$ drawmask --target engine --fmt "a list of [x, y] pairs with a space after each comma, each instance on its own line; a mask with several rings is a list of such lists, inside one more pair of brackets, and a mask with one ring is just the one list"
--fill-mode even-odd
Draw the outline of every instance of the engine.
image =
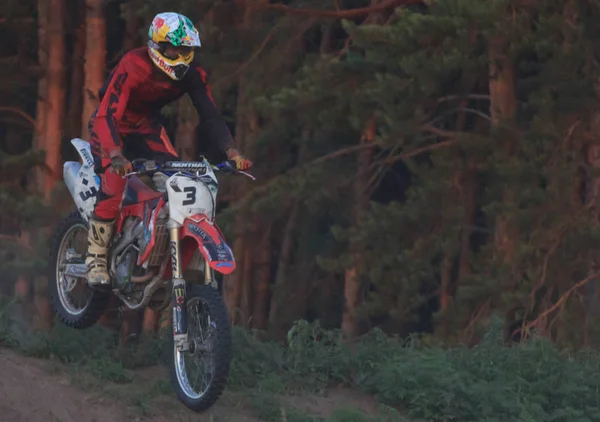
[[[138, 218], [130, 218], [125, 221], [123, 228], [123, 236], [118, 240], [114, 250], [114, 275], [117, 289], [125, 293], [131, 293], [135, 287], [152, 279], [157, 273], [166, 256], [169, 243], [169, 234], [167, 226], [168, 214], [165, 208], [161, 208], [153, 226], [151, 212], [147, 212], [146, 225]], [[150, 253], [143, 263], [139, 264], [139, 257], [144, 255], [154, 234], [155, 240], [154, 245]]]
[[166, 255], [169, 242], [169, 233], [167, 228], [168, 214], [165, 206], [160, 210], [156, 220], [155, 226], [152, 228], [150, 223], [137, 237], [137, 243], [139, 247], [140, 255], [143, 255], [151, 240], [153, 228], [155, 239], [154, 246], [148, 257], [144, 263], [142, 263], [143, 268], [151, 270], [161, 266], [164, 260]]

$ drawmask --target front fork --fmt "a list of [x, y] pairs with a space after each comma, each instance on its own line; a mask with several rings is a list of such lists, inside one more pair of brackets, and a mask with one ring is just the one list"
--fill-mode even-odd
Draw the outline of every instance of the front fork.
[[[170, 244], [172, 271], [172, 281], [173, 285], [172, 292], [173, 332], [175, 345], [181, 351], [185, 351], [189, 350], [190, 344], [188, 340], [187, 308], [186, 293], [186, 283], [183, 277], [183, 273], [181, 259], [181, 249], [180, 234], [181, 226], [171, 221], [170, 232]], [[205, 275], [205, 283], [209, 284], [213, 283], [212, 271], [208, 261], [204, 260], [205, 267], [204, 271]]]

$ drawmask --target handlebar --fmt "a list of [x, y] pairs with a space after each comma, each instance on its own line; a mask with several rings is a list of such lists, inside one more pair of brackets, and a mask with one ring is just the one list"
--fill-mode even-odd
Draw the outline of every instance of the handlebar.
[[205, 171], [209, 167], [215, 171], [219, 171], [236, 174], [241, 174], [253, 180], [257, 180], [254, 176], [244, 171], [237, 170], [233, 160], [228, 160], [213, 166], [205, 159], [202, 161], [167, 161], [162, 164], [153, 160], [139, 159], [132, 160], [133, 171], [125, 175], [124, 177], [158, 171], [170, 175], [177, 173], [181, 173], [194, 175], [203, 170]]

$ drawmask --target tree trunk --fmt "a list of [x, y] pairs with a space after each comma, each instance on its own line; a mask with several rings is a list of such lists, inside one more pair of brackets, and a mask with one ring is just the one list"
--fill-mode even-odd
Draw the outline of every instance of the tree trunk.
[[97, 323], [105, 327], [113, 329], [118, 329], [120, 324], [119, 307], [121, 304], [119, 299], [115, 296], [111, 295], [108, 305], [103, 315], [99, 319]]
[[[244, 250], [244, 256], [242, 262], [243, 264], [241, 268], [242, 294], [240, 304], [241, 325], [249, 326], [252, 317], [251, 313], [253, 298], [253, 283], [254, 279], [253, 268], [253, 260], [254, 258], [253, 253], [255, 246], [254, 244], [250, 245], [248, 244]], [[254, 239], [254, 235], [247, 234], [248, 238]]]
[[[509, 46], [503, 35], [497, 35], [489, 41], [488, 49], [489, 59], [489, 76], [490, 110], [492, 130], [500, 148], [504, 155], [504, 161], [508, 163], [514, 152], [516, 135], [512, 129], [515, 117], [517, 105], [515, 86], [515, 73], [514, 64], [507, 54]], [[510, 223], [508, 214], [514, 209], [514, 194], [510, 186], [505, 186], [501, 195], [501, 200], [505, 208], [495, 219], [494, 247], [496, 264], [505, 269], [501, 281], [503, 291], [510, 292], [515, 289], [515, 282], [520, 276], [515, 273], [515, 248], [517, 237], [516, 228]], [[515, 323], [515, 317], [512, 309], [505, 314], [507, 328]]]
[[[349, 250], [353, 257], [354, 266], [346, 270], [344, 282], [344, 307], [341, 327], [343, 332], [350, 338], [355, 337], [359, 334], [360, 328], [357, 310], [361, 303], [361, 297], [362, 287], [358, 276], [362, 261], [361, 246], [355, 243], [349, 244]], [[354, 183], [354, 195], [355, 205], [353, 218], [355, 227], [360, 227], [363, 217], [364, 212], [367, 208], [369, 199], [367, 194], [368, 169], [371, 162], [371, 149], [365, 149], [358, 154], [358, 171]], [[361, 143], [373, 143], [375, 139], [376, 128], [374, 118], [371, 118], [366, 127], [361, 138]]]
[[[233, 323], [247, 323], [244, 319], [244, 312], [238, 319], [238, 312], [243, 305], [243, 296], [246, 271], [246, 260], [250, 255], [246, 253], [246, 248], [252, 248], [252, 241], [248, 238], [247, 219], [240, 214], [235, 221], [234, 255], [237, 261], [237, 269], [232, 275], [224, 277], [224, 290], [227, 307]], [[237, 148], [248, 153], [246, 138], [249, 134], [250, 128], [249, 122], [251, 118], [245, 86], [247, 81], [243, 73], [238, 79], [238, 92], [236, 110], [236, 124], [235, 135]], [[241, 1], [235, 1], [236, 6], [243, 16], [241, 23], [238, 27], [239, 35], [243, 37], [250, 28], [252, 23], [252, 8], [248, 3]], [[234, 187], [234, 196], [240, 198], [247, 193], [247, 185], [242, 182]], [[216, 17], [212, 15], [211, 19]]]
[[[33, 143], [33, 149], [38, 150], [45, 150], [46, 146], [46, 119], [48, 95], [47, 84], [48, 54], [48, 7], [49, 5], [47, 0], [38, 0], [37, 6], [38, 12], [38, 61], [40, 68], [44, 70], [38, 81], [38, 88], [36, 110], [36, 125]], [[43, 170], [40, 166], [35, 168], [33, 176], [34, 184], [36, 191], [43, 192]]]
[[31, 290], [30, 282], [28, 280], [24, 275], [19, 275], [15, 283], [14, 288], [14, 298], [24, 301], [28, 300]]
[[145, 334], [154, 334], [157, 330], [159, 325], [160, 313], [153, 310], [147, 307], [144, 312], [142, 328], [142, 332]]
[[126, 309], [123, 313], [120, 330], [120, 343], [125, 344], [131, 340], [137, 339], [142, 328], [142, 323], [144, 316], [144, 310], [134, 310]]
[[477, 188], [475, 170], [474, 168], [470, 168], [463, 174], [462, 201], [465, 211], [463, 228], [461, 232], [460, 243], [460, 250], [458, 270], [458, 275], [456, 285], [460, 286], [461, 281], [471, 273], [471, 268], [470, 264], [471, 258], [471, 237], [475, 223], [476, 206], [477, 196]]
[[270, 291], [269, 286], [270, 286], [271, 248], [271, 234], [272, 226], [270, 223], [264, 233], [262, 233], [263, 238], [259, 245], [255, 247], [254, 277], [255, 281], [254, 290], [254, 299], [252, 309], [252, 327], [261, 330], [266, 330], [268, 319]]
[[[345, 271], [344, 280], [344, 308], [342, 316], [342, 331], [350, 338], [357, 336], [360, 331], [360, 327], [357, 310], [361, 303], [362, 287], [359, 276], [362, 257], [360, 252], [361, 246], [356, 244], [351, 244], [349, 249], [353, 257], [354, 266]], [[369, 180], [368, 169], [372, 160], [372, 153], [371, 149], [365, 149], [358, 154], [358, 170], [354, 185], [355, 200], [354, 217], [354, 223], [356, 227], [360, 226], [364, 212], [368, 205], [367, 181]], [[361, 138], [361, 143], [370, 143], [374, 142], [376, 129], [374, 118], [371, 118], [366, 127]], [[363, 24], [383, 24], [389, 12], [381, 11], [376, 11], [368, 14]], [[371, 0], [370, 8], [378, 5], [383, 1], [379, 0]]]
[[451, 295], [450, 291], [452, 279], [452, 269], [453, 265], [454, 255], [446, 252], [441, 267], [440, 287], [439, 300], [440, 311], [442, 314], [446, 312], [449, 304]]
[[[242, 297], [242, 290], [244, 274], [244, 263], [246, 255], [246, 248], [251, 247], [251, 244], [247, 238], [246, 219], [241, 215], [237, 215], [235, 221], [235, 239], [233, 243], [233, 251], [237, 266], [236, 270], [230, 275], [224, 277], [224, 293], [227, 306], [233, 324], [244, 322], [239, 313]], [[245, 79], [242, 75], [239, 80], [239, 84], [236, 115], [236, 146], [240, 149], [244, 149], [244, 141], [246, 133], [245, 122], [244, 107], [246, 100], [244, 88]], [[234, 185], [235, 197], [239, 199], [243, 196], [245, 187], [243, 183]]]
[[196, 157], [198, 152], [196, 146], [196, 131], [199, 121], [198, 113], [196, 111], [193, 107], [188, 97], [185, 96], [179, 100], [178, 107], [176, 138], [175, 136], [176, 142], [175, 146], [178, 154], [184, 160], [192, 160]]
[[242, 234], [237, 234], [233, 246], [233, 250], [237, 268], [232, 274], [223, 278], [223, 291], [227, 309], [231, 319], [231, 323], [235, 325], [239, 322], [238, 312], [240, 303], [241, 293], [243, 260], [240, 259], [244, 254], [245, 242]]
[[[456, 147], [452, 154], [453, 160], [459, 167], [454, 173], [452, 178], [453, 182], [451, 190], [451, 199], [449, 205], [452, 208], [456, 197], [461, 199], [461, 204], [465, 205], [465, 215], [462, 229], [457, 235], [457, 245], [454, 242], [450, 243], [444, 252], [444, 258], [442, 262], [441, 268], [439, 301], [442, 320], [436, 330], [439, 330], [441, 335], [445, 334], [448, 328], [447, 319], [444, 315], [448, 308], [461, 279], [460, 271], [469, 268], [470, 238], [472, 222], [469, 218], [470, 211], [469, 204], [469, 196], [470, 172], [468, 168], [468, 164], [461, 156], [460, 147]], [[466, 113], [462, 110], [458, 115], [456, 123], [456, 131], [463, 131], [466, 123]], [[459, 274], [454, 281], [453, 276], [454, 263], [458, 255], [459, 262]], [[461, 101], [460, 106], [463, 109], [467, 107], [467, 101]]]
[[[83, 105], [82, 93], [84, 77], [84, 71], [83, 67], [84, 61], [86, 35], [85, 22], [82, 21], [85, 19], [85, 8], [81, 6], [78, 15], [77, 23], [81, 22], [76, 29], [75, 34], [74, 47], [71, 62], [71, 75], [68, 106], [67, 119], [65, 125], [66, 129], [66, 133], [70, 138], [77, 137], [81, 137], [81, 112]], [[81, 3], [82, 6], [85, 4]]]
[[52, 190], [62, 175], [61, 168], [61, 145], [63, 130], [65, 99], [66, 94], [65, 87], [65, 61], [66, 57], [64, 36], [65, 0], [49, 0], [50, 7], [48, 13], [48, 44], [49, 48], [47, 73], [48, 89], [48, 108], [46, 116], [46, 165], [49, 173], [45, 180], [44, 186], [46, 199], [50, 199]]
[[[306, 279], [292, 272], [292, 267], [294, 263], [296, 244], [298, 233], [297, 227], [301, 204], [299, 200], [294, 200], [291, 205], [283, 233], [271, 304], [268, 327], [270, 335], [274, 338], [283, 338], [287, 330], [296, 318], [302, 318], [306, 308], [306, 298], [307, 284], [312, 282], [312, 279]], [[298, 156], [297, 165], [301, 165], [307, 161], [308, 146], [312, 132], [307, 126], [302, 133], [302, 139]]]
[[[509, 158], [515, 149], [515, 135], [508, 130], [514, 121], [516, 111], [515, 74], [514, 66], [511, 60], [507, 55], [508, 42], [501, 36], [497, 36], [491, 40], [489, 47], [489, 73], [490, 109], [493, 128], [504, 138], [503, 146]], [[499, 215], [496, 220], [495, 243], [499, 258], [506, 264], [510, 264], [514, 255], [514, 242], [515, 238], [513, 228], [509, 226], [508, 218], [504, 215]], [[513, 203], [513, 192], [507, 186], [503, 193], [503, 202], [509, 205]]]
[[140, 28], [140, 21], [137, 13], [140, 7], [139, 1], [135, 0], [130, 0], [124, 3], [125, 34], [123, 44], [123, 50], [126, 52], [139, 46], [139, 40], [140, 36], [139, 32]]
[[[600, 219], [600, 175], [600, 145], [593, 143], [587, 146], [585, 161], [589, 168], [588, 176], [586, 182], [586, 187], [585, 204], [589, 207], [595, 219]], [[598, 287], [599, 279], [595, 276], [580, 290], [583, 295], [585, 304], [587, 308], [587, 317], [597, 317], [600, 312], [599, 307], [600, 300]], [[594, 251], [590, 260], [589, 276], [597, 274], [600, 261], [600, 252]], [[591, 124], [591, 131], [596, 134], [600, 132], [600, 113], [596, 113]], [[600, 88], [600, 78], [598, 82]]]
[[[300, 204], [296, 199], [289, 206], [286, 223], [284, 228], [279, 250], [277, 268], [268, 313], [268, 330], [271, 337], [276, 338], [283, 338], [294, 319], [300, 317], [298, 305], [305, 311], [306, 295], [299, 295], [297, 290], [307, 291], [298, 285], [313, 282], [294, 275], [291, 270], [294, 260], [294, 251], [298, 234], [297, 227]], [[333, 38], [333, 26], [329, 21], [322, 29], [322, 35], [319, 50], [322, 57], [332, 53], [334, 47]], [[302, 165], [307, 159], [307, 145], [312, 135], [312, 130], [309, 126], [303, 129], [302, 138], [298, 155], [297, 165]], [[293, 72], [293, 58], [303, 53], [306, 48], [305, 39], [299, 38], [290, 47], [289, 71]], [[305, 301], [300, 305], [298, 301]]]
[[36, 329], [45, 330], [50, 329], [53, 325], [54, 317], [48, 291], [48, 282], [46, 277], [38, 277], [35, 282], [34, 297], [34, 301], [37, 317], [35, 327]]
[[268, 325], [269, 333], [275, 338], [282, 338], [285, 334], [285, 329], [288, 319], [284, 317], [286, 308], [289, 304], [291, 292], [287, 291], [287, 281], [290, 275], [290, 266], [292, 261], [296, 235], [296, 225], [298, 213], [298, 202], [293, 204], [284, 229], [282, 241], [279, 254], [279, 259], [276, 274], [268, 321]]
[[83, 91], [83, 112], [81, 117], [82, 135], [82, 139], [88, 139], [89, 135], [88, 122], [99, 103], [98, 93], [105, 79], [106, 53], [106, 23], [104, 13], [104, 0], [86, 0], [86, 33], [85, 56], [84, 72], [85, 76]]

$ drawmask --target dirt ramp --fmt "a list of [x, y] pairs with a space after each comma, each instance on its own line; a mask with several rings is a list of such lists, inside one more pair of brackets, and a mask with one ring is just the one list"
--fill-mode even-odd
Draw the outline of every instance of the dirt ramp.
[[[233, 409], [226, 403], [232, 400], [226, 393], [221, 401], [210, 412], [199, 414], [188, 410], [173, 397], [163, 397], [156, 403], [150, 414], [143, 414], [139, 408], [127, 407], [125, 403], [115, 398], [115, 391], [111, 397], [85, 391], [70, 382], [69, 376], [54, 372], [50, 373], [47, 361], [22, 356], [5, 349], [0, 349], [0, 422], [211, 422], [215, 420], [226, 422], [257, 422], [255, 418], [238, 409]], [[134, 389], [140, 388], [140, 384], [132, 383], [118, 388]], [[62, 365], [56, 365], [57, 368], [65, 367]], [[151, 377], [145, 381], [151, 383]], [[116, 397], [121, 397], [117, 391]], [[144, 377], [137, 381], [142, 382]]]
[[67, 376], [51, 375], [46, 371], [41, 362], [14, 354], [5, 350], [0, 350], [0, 422], [104, 422], [108, 421], [123, 422], [133, 420], [126, 417], [124, 408], [108, 401], [85, 393], [70, 385]]

